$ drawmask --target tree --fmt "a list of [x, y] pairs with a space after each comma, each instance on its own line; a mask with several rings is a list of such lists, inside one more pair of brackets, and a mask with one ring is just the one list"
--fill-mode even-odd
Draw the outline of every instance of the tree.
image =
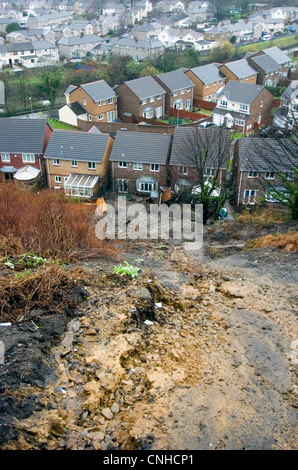
[[149, 75], [153, 77], [154, 76], [159, 74], [160, 72], [159, 70], [152, 66], [145, 66], [142, 70], [140, 74], [140, 77], [150, 76]]
[[226, 174], [230, 172], [230, 130], [223, 128], [212, 128], [200, 129], [196, 127], [177, 127], [173, 141], [177, 140], [174, 149], [174, 159], [176, 157], [177, 165], [182, 165], [188, 169], [189, 178], [191, 178], [196, 189], [192, 188], [192, 201], [203, 205], [203, 223], [212, 222], [216, 220], [227, 199], [228, 193]]
[[226, 62], [231, 61], [234, 55], [235, 51], [232, 44], [230, 42], [224, 41], [226, 42], [222, 42], [219, 46], [212, 49], [210, 54], [212, 63], [213, 62], [217, 62], [222, 63]]
[[229, 14], [229, 7], [228, 3], [224, 0], [212, 0], [212, 2], [211, 2], [215, 10], [215, 16], [218, 21], [220, 21], [226, 18]]
[[8, 34], [15, 31], [21, 30], [21, 28], [19, 24], [20, 23], [14, 22], [12, 22], [7, 25], [5, 29], [6, 33], [8, 33]]
[[57, 93], [60, 85], [62, 81], [62, 70], [58, 67], [54, 72], [48, 71], [42, 72], [39, 81], [37, 85], [39, 89], [50, 102], [52, 106], [54, 105], [57, 97]]

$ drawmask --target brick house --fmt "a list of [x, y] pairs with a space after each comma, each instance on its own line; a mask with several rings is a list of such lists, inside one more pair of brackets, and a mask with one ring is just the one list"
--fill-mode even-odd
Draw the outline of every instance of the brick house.
[[255, 84], [249, 84], [233, 81], [229, 81], [222, 91], [219, 95], [217, 101], [217, 105], [213, 111], [212, 118], [213, 122], [218, 126], [224, 126], [231, 129], [232, 128], [245, 134], [264, 124], [269, 124], [272, 120], [271, 111], [273, 103], [273, 96], [264, 86]]
[[170, 109], [173, 108], [186, 110], [190, 110], [193, 105], [193, 93], [194, 85], [192, 81], [185, 75], [181, 69], [173, 71], [167, 73], [163, 73], [156, 76], [153, 78], [166, 90], [165, 103], [165, 114], [168, 115], [170, 114]]
[[284, 80], [288, 77], [290, 68], [290, 64], [291, 60], [289, 56], [283, 51], [277, 47], [271, 47], [255, 54], [247, 53], [247, 59], [248, 63], [258, 72], [258, 76], [257, 83], [265, 85], [278, 86], [280, 82]]
[[115, 138], [115, 143], [110, 157], [111, 165], [111, 170], [112, 190], [119, 193], [127, 193], [138, 194], [144, 196], [149, 196], [153, 193], [157, 193], [161, 187], [168, 187], [168, 169], [167, 167], [170, 154], [172, 139], [171, 135], [155, 133], [122, 131], [118, 131]]
[[[80, 85], [76, 87], [72, 85], [69, 86], [65, 93], [66, 97], [66, 104], [75, 103], [79, 103], [87, 113], [87, 120], [97, 122], [113, 122], [117, 117], [117, 97], [115, 92], [103, 79], [98, 81], [92, 82]], [[62, 112], [61, 117], [64, 123], [64, 117], [66, 119]]]
[[46, 119], [20, 119], [0, 118], [0, 152], [1, 156], [0, 165], [0, 180], [5, 181], [19, 180], [28, 183], [35, 182], [38, 178], [42, 178], [46, 176], [46, 172], [44, 154], [51, 136], [53, 129]]
[[227, 78], [226, 82], [232, 80], [246, 83], [251, 84], [257, 84], [257, 73], [255, 69], [244, 59], [238, 60], [226, 63], [220, 66], [219, 69]]
[[91, 198], [103, 193], [108, 185], [109, 181], [109, 160], [114, 140], [109, 134], [99, 133], [92, 133], [76, 131], [54, 130], [45, 153], [45, 157], [47, 165], [48, 185], [50, 189], [63, 189], [66, 195], [85, 198]]
[[194, 100], [212, 101], [216, 101], [216, 95], [219, 90], [224, 87], [226, 81], [226, 77], [220, 70], [218, 64], [213, 63], [201, 66], [186, 70], [185, 73], [190, 80], [194, 83]]
[[270, 194], [270, 190], [276, 186], [279, 190], [284, 187], [284, 183], [279, 176], [282, 172], [290, 183], [294, 181], [294, 162], [293, 153], [286, 151], [289, 147], [290, 143], [283, 143], [285, 139], [263, 138], [252, 138], [248, 137], [239, 139], [235, 144], [234, 148], [233, 169], [234, 189], [235, 201], [237, 205], [254, 205], [259, 202], [266, 201], [271, 203], [276, 202]]
[[171, 154], [169, 165], [169, 172], [171, 176], [172, 186], [175, 192], [184, 191], [190, 193], [194, 186], [198, 186], [203, 175], [204, 179], [212, 178], [216, 178], [219, 188], [225, 176], [227, 162], [230, 155], [230, 131], [224, 128], [220, 129], [213, 128], [205, 129], [201, 129], [190, 127], [180, 126], [175, 129]]
[[134, 117], [135, 121], [139, 121], [139, 119], [143, 118], [147, 119], [160, 118], [165, 114], [165, 101], [166, 91], [154, 78], [150, 76], [149, 76], [127, 81], [115, 88], [118, 98], [118, 110], [120, 119], [124, 119], [126, 113], [130, 114]]

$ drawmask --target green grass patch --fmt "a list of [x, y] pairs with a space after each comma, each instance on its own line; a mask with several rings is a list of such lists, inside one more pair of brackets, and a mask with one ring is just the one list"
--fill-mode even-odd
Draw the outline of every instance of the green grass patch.
[[48, 119], [48, 121], [53, 128], [54, 129], [74, 130], [78, 129], [77, 128], [68, 124], [58, 121], [54, 119]]
[[298, 43], [298, 34], [294, 35], [280, 38], [276, 38], [272, 40], [266, 41], [260, 41], [260, 42], [237, 47], [237, 53], [240, 55], [245, 55], [246, 52], [258, 52], [267, 48], [271, 47], [276, 46], [282, 49], [292, 45], [294, 45]]

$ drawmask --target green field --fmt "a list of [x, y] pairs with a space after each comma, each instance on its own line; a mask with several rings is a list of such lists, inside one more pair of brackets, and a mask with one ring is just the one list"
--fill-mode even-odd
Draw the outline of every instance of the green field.
[[76, 130], [77, 128], [75, 127], [64, 123], [56, 120], [54, 119], [48, 119], [48, 121], [53, 128], [54, 129], [72, 130]]
[[242, 46], [237, 47], [237, 53], [244, 56], [246, 52], [257, 52], [265, 49], [271, 47], [276, 46], [282, 49], [288, 47], [292, 45], [298, 44], [298, 34], [294, 34], [296, 35], [286, 36], [288, 37], [277, 38], [273, 40], [265, 41], [261, 41], [257, 43], [250, 44]]

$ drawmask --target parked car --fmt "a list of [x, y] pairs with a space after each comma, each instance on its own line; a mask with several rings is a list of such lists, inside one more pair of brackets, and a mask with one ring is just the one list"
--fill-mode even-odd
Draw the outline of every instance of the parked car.
[[287, 31], [292, 32], [296, 32], [296, 28], [292, 25], [290, 27], [289, 25], [286, 29]]
[[215, 123], [207, 121], [204, 122], [200, 124], [199, 124], [198, 128], [204, 128], [217, 127]]

